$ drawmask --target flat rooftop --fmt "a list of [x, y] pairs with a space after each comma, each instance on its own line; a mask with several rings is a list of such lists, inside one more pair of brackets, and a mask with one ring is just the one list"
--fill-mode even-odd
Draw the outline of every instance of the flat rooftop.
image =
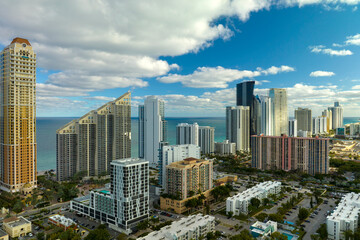
[[28, 220], [22, 217], [11, 217], [6, 219], [5, 220], [4, 218], [3, 223], [6, 224], [12, 228], [26, 224], [32, 223]]
[[197, 214], [198, 215], [193, 215], [183, 218], [182, 218], [178, 221], [173, 222], [171, 225], [163, 227], [158, 231], [152, 232], [143, 238], [139, 239], [146, 240], [151, 240], [156, 239], [160, 240], [171, 239], [175, 239], [175, 236], [180, 236], [184, 233], [189, 232], [187, 231], [192, 231], [197, 227], [206, 225], [208, 222], [215, 221], [215, 217], [207, 215]]
[[147, 163], [149, 162], [143, 159], [137, 158], [127, 158], [125, 159], [120, 159], [111, 161], [111, 164], [114, 165], [123, 165], [125, 166], [130, 165], [134, 165], [143, 163]]

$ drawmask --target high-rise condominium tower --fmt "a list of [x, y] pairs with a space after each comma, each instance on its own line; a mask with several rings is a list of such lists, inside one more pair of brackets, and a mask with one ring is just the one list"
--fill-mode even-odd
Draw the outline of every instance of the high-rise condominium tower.
[[335, 128], [343, 127], [343, 107], [338, 103], [340, 102], [334, 102], [334, 107], [329, 107], [328, 110], [330, 110], [332, 113], [332, 129], [337, 129]]
[[0, 188], [6, 191], [14, 192], [21, 191], [28, 194], [37, 184], [36, 159], [36, 67], [36, 55], [31, 45], [27, 39], [15, 38], [10, 45], [4, 48], [0, 54], [0, 149]]
[[313, 128], [312, 133], [315, 134], [322, 134], [327, 132], [327, 117], [320, 116], [318, 117], [313, 118], [313, 125], [312, 123]]
[[199, 146], [202, 154], [207, 154], [214, 153], [214, 149], [215, 143], [214, 139], [215, 135], [215, 131], [214, 127], [206, 126], [199, 126]]
[[272, 99], [273, 107], [274, 125], [273, 123], [274, 129], [274, 136], [279, 136], [282, 134], [288, 134], [288, 116], [287, 97], [287, 93], [286, 89], [275, 88], [271, 88], [269, 92], [269, 97]]
[[264, 96], [256, 96], [254, 104], [257, 106], [253, 109], [256, 109], [256, 116], [257, 114], [256, 121], [256, 125], [257, 133], [255, 134], [263, 134], [269, 136], [273, 135], [273, 105], [270, 97]]
[[131, 93], [127, 92], [115, 100], [107, 103], [96, 110], [91, 111], [80, 118], [69, 123], [57, 131], [57, 177], [58, 181], [68, 180], [76, 173], [80, 172], [87, 176], [92, 176], [109, 173], [111, 160], [127, 158], [131, 157]]
[[139, 105], [139, 157], [143, 158], [149, 162], [150, 167], [156, 167], [159, 162], [159, 152], [163, 144], [161, 143], [166, 142], [167, 127], [165, 119], [165, 106], [164, 101], [159, 99], [154, 96], [150, 96], [145, 99], [144, 105]]
[[166, 176], [165, 175], [166, 171], [166, 166], [174, 162], [177, 162], [185, 159], [191, 157], [199, 159], [201, 157], [200, 152], [200, 147], [196, 145], [192, 144], [184, 144], [180, 145], [173, 145], [165, 146], [162, 148], [162, 152], [159, 165], [159, 184], [165, 187]]
[[296, 170], [313, 175], [318, 173], [323, 174], [327, 174], [329, 169], [329, 139], [323, 138], [290, 137], [285, 135], [281, 136], [252, 136], [251, 139], [252, 167], [264, 170], [283, 170], [287, 171]]
[[330, 129], [332, 129], [332, 111], [330, 110], [325, 109], [322, 113], [322, 116], [327, 118], [327, 121], [326, 132], [329, 132]]
[[295, 118], [297, 121], [298, 126], [298, 130], [311, 132], [312, 130], [312, 110], [307, 108], [299, 108], [295, 110]]
[[248, 151], [250, 147], [249, 134], [249, 121], [250, 115], [248, 106], [239, 106], [235, 107], [226, 107], [226, 133], [227, 139], [231, 142], [236, 143], [236, 151]]
[[127, 234], [131, 233], [133, 228], [141, 221], [148, 219], [149, 209], [149, 167], [147, 161], [140, 159], [129, 159], [114, 160], [111, 162], [110, 173], [110, 189], [104, 188], [101, 189], [91, 190], [89, 195], [77, 198], [76, 198], [70, 202], [70, 209], [107, 224], [110, 228], [127, 233]]
[[257, 110], [256, 109], [256, 105], [254, 104], [255, 100], [254, 91], [255, 81], [247, 81], [237, 84], [236, 98], [237, 106], [248, 106], [250, 110], [250, 126], [249, 124], [250, 129], [249, 142], [250, 140], [250, 135], [252, 135], [257, 134], [256, 123], [257, 116], [256, 114]]
[[297, 120], [295, 119], [291, 119], [293, 120], [289, 120], [289, 126], [288, 135], [291, 137], [297, 137]]
[[196, 123], [191, 124], [185, 123], [181, 123], [176, 126], [176, 143], [177, 145], [182, 144], [190, 144], [199, 145], [199, 125]]

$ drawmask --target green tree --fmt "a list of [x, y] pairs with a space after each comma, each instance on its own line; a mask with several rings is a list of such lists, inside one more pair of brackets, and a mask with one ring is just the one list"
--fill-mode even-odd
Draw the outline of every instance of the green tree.
[[137, 229], [140, 230], [144, 230], [148, 228], [149, 226], [149, 221], [147, 220], [143, 221], [142, 221], [137, 224]]
[[19, 213], [21, 212], [24, 206], [24, 204], [20, 201], [22, 200], [18, 200], [15, 204], [12, 209], [14, 212]]
[[251, 198], [250, 202], [253, 207], [258, 208], [259, 207], [261, 203], [259, 199], [255, 198]]
[[117, 237], [116, 239], [119, 240], [126, 240], [127, 239], [127, 235], [123, 233], [120, 233]]
[[343, 232], [345, 239], [346, 240], [353, 240], [354, 238], [354, 234], [352, 230], [347, 230], [343, 231]]
[[269, 216], [265, 213], [261, 213], [257, 215], [256, 214], [256, 219], [262, 222], [266, 220], [265, 219]]
[[319, 234], [320, 238], [320, 239], [325, 240], [329, 237], [328, 236], [327, 228], [326, 224], [321, 224], [319, 228], [316, 232]]
[[44, 232], [40, 232], [36, 235], [36, 239], [39, 240], [45, 240], [45, 236]]
[[111, 239], [111, 235], [110, 234], [106, 228], [106, 225], [100, 225], [94, 230], [89, 232], [89, 233], [85, 238], [85, 240], [107, 240]]
[[274, 240], [286, 240], [288, 239], [287, 236], [284, 235], [279, 232], [275, 232], [271, 234], [271, 239]]
[[228, 239], [232, 240], [252, 240], [254, 239], [251, 235], [248, 230], [245, 229], [241, 231], [240, 234], [232, 236]]
[[281, 215], [277, 213], [275, 214], [270, 214], [268, 218], [269, 220], [274, 221], [280, 223], [284, 222], [283, 221], [283, 219]]
[[270, 202], [269, 198], [264, 198], [263, 201], [263, 205], [266, 206], [267, 206]]
[[301, 221], [305, 220], [309, 215], [309, 211], [305, 208], [300, 208], [299, 210], [298, 217]]

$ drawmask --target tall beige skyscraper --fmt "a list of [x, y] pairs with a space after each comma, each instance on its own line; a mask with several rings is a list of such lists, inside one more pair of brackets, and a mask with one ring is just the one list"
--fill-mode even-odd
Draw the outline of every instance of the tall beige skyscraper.
[[72, 177], [77, 173], [81, 173], [86, 176], [94, 176], [109, 173], [111, 161], [117, 159], [131, 158], [131, 93], [127, 92], [118, 98], [101, 106], [101, 107], [86, 114], [80, 118], [69, 123], [64, 126], [57, 131], [57, 177], [58, 181], [67, 180]]
[[312, 110], [308, 108], [299, 108], [295, 110], [295, 118], [297, 121], [297, 126], [298, 130], [311, 132], [312, 130]]
[[4, 48], [0, 54], [0, 90], [1, 94], [0, 103], [0, 182], [0, 188], [6, 191], [15, 192], [20, 191], [26, 193], [30, 192], [37, 185], [36, 160], [36, 55], [30, 43], [27, 39], [19, 38], [15, 38], [10, 45]]
[[273, 128], [274, 136], [279, 136], [282, 134], [288, 134], [288, 116], [287, 97], [287, 93], [286, 89], [276, 88], [271, 88], [269, 92], [269, 96], [272, 100], [273, 106]]

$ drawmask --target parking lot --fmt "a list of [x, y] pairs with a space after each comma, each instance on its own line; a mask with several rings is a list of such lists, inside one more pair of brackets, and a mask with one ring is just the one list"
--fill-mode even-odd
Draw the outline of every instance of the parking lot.
[[335, 207], [335, 200], [333, 199], [325, 199], [329, 201], [328, 202], [327, 204], [324, 203], [320, 205], [318, 209], [317, 214], [314, 213], [306, 220], [310, 222], [304, 222], [306, 234], [303, 239], [310, 239], [311, 234], [315, 234], [320, 225], [326, 222], [326, 218], [328, 214], [328, 212], [331, 212]]

